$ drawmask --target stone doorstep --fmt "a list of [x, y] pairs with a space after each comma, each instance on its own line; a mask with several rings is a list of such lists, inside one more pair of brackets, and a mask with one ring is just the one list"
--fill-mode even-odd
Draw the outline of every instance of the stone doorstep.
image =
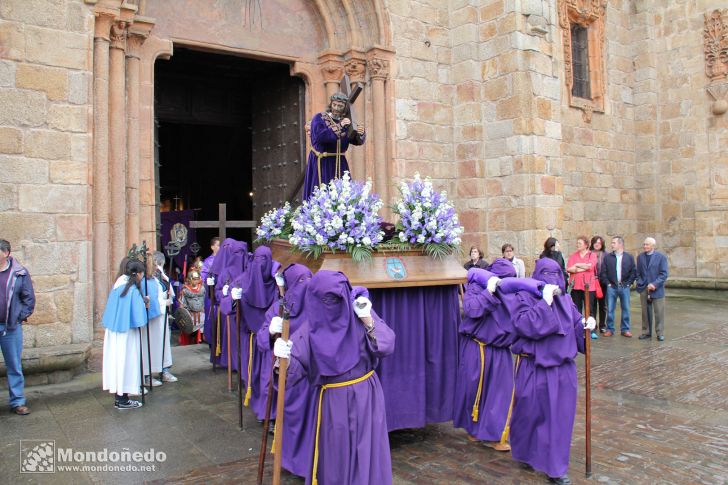
[[703, 278], [669, 277], [666, 283], [666, 288], [695, 289], [724, 290], [728, 290], [728, 279]]
[[[32, 348], [23, 349], [22, 364], [24, 375], [29, 376], [39, 374], [56, 375], [54, 379], [49, 379], [46, 383], [61, 382], [55, 379], [61, 379], [67, 373], [69, 379], [78, 372], [79, 368], [83, 368], [90, 352], [92, 343], [78, 343], [48, 347]], [[4, 361], [0, 353], [0, 377], [5, 377], [7, 373]]]

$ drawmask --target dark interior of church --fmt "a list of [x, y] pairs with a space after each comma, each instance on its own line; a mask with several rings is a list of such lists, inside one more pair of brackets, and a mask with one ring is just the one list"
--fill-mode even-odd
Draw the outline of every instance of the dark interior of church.
[[[218, 203], [227, 203], [227, 220], [256, 220], [263, 214], [262, 189], [269, 186], [254, 179], [255, 171], [265, 169], [270, 161], [261, 155], [270, 151], [270, 140], [259, 134], [272, 131], [268, 126], [270, 103], [277, 106], [281, 103], [279, 91], [283, 89], [303, 94], [302, 81], [290, 76], [288, 64], [259, 61], [236, 56], [192, 50], [175, 46], [174, 55], [168, 60], [158, 60], [155, 65], [155, 100], [157, 180], [157, 195], [161, 210], [194, 209], [196, 221], [218, 221]], [[201, 256], [207, 256], [209, 239], [219, 234], [217, 229], [197, 229], [196, 239], [202, 247]], [[250, 243], [254, 239], [253, 232], [246, 228], [227, 228], [227, 236]], [[289, 114], [280, 108], [281, 116], [296, 120], [297, 130], [302, 129], [300, 104], [288, 106]]]

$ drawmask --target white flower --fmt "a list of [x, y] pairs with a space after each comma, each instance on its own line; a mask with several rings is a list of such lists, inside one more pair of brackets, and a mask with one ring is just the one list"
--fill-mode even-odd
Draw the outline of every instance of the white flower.
[[364, 236], [361, 241], [363, 245], [368, 246], [370, 246], [372, 243], [371, 239], [367, 236]]

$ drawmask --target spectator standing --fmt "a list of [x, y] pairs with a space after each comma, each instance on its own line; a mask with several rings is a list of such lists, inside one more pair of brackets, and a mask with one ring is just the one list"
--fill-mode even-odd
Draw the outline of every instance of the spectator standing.
[[644, 252], [637, 257], [637, 291], [640, 295], [642, 314], [642, 333], [638, 339], [650, 339], [652, 334], [652, 323], [653, 319], [658, 341], [664, 341], [664, 307], [665, 295], [664, 286], [669, 274], [667, 259], [665, 255], [655, 250], [656, 240], [650, 236], [644, 240], [643, 247]]
[[515, 258], [514, 247], [509, 243], [507, 243], [502, 246], [502, 254], [503, 258], [511, 262], [516, 272], [516, 277], [521, 278], [525, 277], [525, 266], [524, 261], [516, 257]]
[[598, 278], [602, 267], [605, 254], [605, 244], [604, 240], [601, 236], [597, 235], [592, 237], [590, 247], [590, 249], [596, 257], [596, 269], [595, 274], [597, 277], [595, 284], [599, 284], [599, 288], [595, 289], [596, 295], [596, 299], [598, 310], [598, 324], [600, 333], [604, 333], [606, 329], [606, 307], [607, 302], [605, 293]]
[[467, 271], [471, 268], [476, 268], [485, 269], [488, 267], [488, 263], [484, 258], [484, 254], [479, 248], [475, 246], [471, 246], [469, 254], [470, 258], [464, 265], [464, 267]]
[[7, 372], [10, 408], [15, 414], [22, 415], [30, 414], [24, 394], [24, 376], [22, 370], [22, 350], [23, 346], [22, 325], [33, 312], [35, 305], [35, 296], [29, 271], [11, 256], [11, 245], [6, 239], [0, 239], [0, 345]]
[[624, 239], [620, 236], [613, 236], [611, 243], [612, 252], [605, 255], [600, 274], [600, 281], [606, 289], [607, 303], [607, 329], [604, 334], [605, 337], [613, 336], [615, 330], [614, 325], [616, 302], [619, 298], [621, 307], [621, 318], [620, 327], [621, 335], [625, 337], [633, 337], [630, 328], [630, 288], [636, 279], [637, 275], [635, 262], [633, 256], [624, 251]]
[[561, 268], [564, 277], [565, 284], [568, 288], [568, 276], [566, 272], [565, 264], [563, 256], [560, 250], [560, 245], [559, 241], [555, 238], [549, 236], [544, 243], [544, 249], [539, 258], [540, 259], [545, 257], [553, 260], [557, 262]]
[[[597, 264], [596, 257], [589, 249], [589, 239], [585, 236], [579, 236], [576, 244], [577, 250], [569, 257], [567, 265], [567, 271], [570, 276], [570, 283], [573, 284], [571, 295], [574, 303], [581, 313], [583, 314], [586, 298], [589, 298], [589, 306], [590, 316], [595, 317], [596, 313], [596, 281], [595, 272]], [[597, 332], [591, 331], [591, 339], [598, 339]], [[587, 292], [586, 285], [590, 286]]]

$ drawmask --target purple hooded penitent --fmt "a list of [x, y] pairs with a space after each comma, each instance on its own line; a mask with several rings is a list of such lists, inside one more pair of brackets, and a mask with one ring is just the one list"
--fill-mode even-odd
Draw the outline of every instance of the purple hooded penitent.
[[[285, 398], [285, 427], [286, 437], [282, 446], [282, 466], [291, 473], [300, 476], [307, 476], [310, 472], [310, 464], [313, 451], [314, 428], [310, 425], [314, 420], [315, 392], [306, 379], [301, 379], [295, 385], [287, 384]], [[306, 266], [299, 264], [291, 264], [283, 272], [285, 283], [284, 305], [289, 314], [289, 330], [291, 338], [295, 338], [296, 333], [305, 323], [304, 300], [307, 287], [313, 275]], [[256, 336], [257, 346], [262, 355], [262, 362], [273, 362], [272, 350], [273, 338], [269, 332], [270, 321], [280, 313], [280, 299], [272, 304], [266, 313], [265, 322]], [[261, 368], [261, 382], [262, 400], [266, 402], [271, 366]], [[272, 402], [277, 402], [277, 393], [274, 387]], [[276, 419], [275, 404], [271, 411], [271, 418]]]
[[[569, 296], [565, 294], [555, 296], [551, 306], [540, 296], [534, 295], [533, 284], [526, 283], [521, 290], [502, 295], [502, 301], [509, 307], [516, 335], [512, 348], [514, 355], [518, 355], [515, 383], [515, 400], [510, 427], [510, 438], [513, 458], [526, 463], [552, 477], [559, 477], [567, 474], [569, 462], [569, 452], [576, 408], [577, 386], [577, 377], [574, 359], [578, 351], [584, 351], [584, 333], [579, 312]], [[560, 266], [552, 259], [542, 258], [537, 261], [533, 278], [544, 283], [557, 285], [563, 289], [564, 282]]]
[[515, 271], [509, 262], [507, 267], [496, 262], [491, 267], [497, 274], [474, 267], [468, 271], [468, 281], [463, 299], [463, 319], [459, 327], [459, 364], [454, 399], [453, 424], [464, 429], [472, 436], [483, 441], [500, 441], [505, 427], [513, 388], [513, 372], [510, 348], [514, 336], [509, 313], [506, 307], [500, 300], [498, 293], [492, 294], [486, 289], [489, 278], [514, 275]]
[[[228, 318], [230, 322], [230, 330], [233, 340], [230, 344], [231, 354], [230, 358], [232, 368], [237, 370], [239, 361], [237, 339], [237, 324], [236, 315], [233, 309], [229, 290], [227, 295], [223, 295], [223, 288], [226, 284], [232, 289], [232, 281], [245, 270], [248, 258], [248, 248], [247, 243], [233, 239], [227, 238], [223, 242], [209, 269], [209, 274], [215, 276], [215, 285], [214, 289], [216, 305], [209, 308], [204, 330], [204, 338], [211, 346], [211, 362], [215, 359], [216, 364], [227, 368], [228, 356]], [[220, 321], [218, 338], [213, 343], [213, 336], [218, 329], [213, 330], [217, 325], [218, 309], [220, 313]], [[220, 343], [220, 355], [215, 357], [218, 339]]]
[[[370, 375], [381, 357], [388, 355], [394, 350], [394, 332], [372, 311], [375, 326], [371, 337], [365, 330], [362, 322], [354, 313], [352, 305], [352, 288], [344, 274], [321, 270], [311, 280], [306, 291], [304, 310], [307, 322], [295, 333], [288, 373], [288, 382], [292, 386], [305, 377], [315, 390], [314, 418], [306, 424], [314, 429], [311, 456], [316, 445], [319, 451], [316, 477], [320, 485], [339, 484], [361, 485], [376, 484], [388, 485], [392, 483], [392, 473], [383, 389], [376, 373]], [[305, 483], [312, 484], [313, 461], [311, 457]], [[321, 385], [335, 383], [349, 383], [343, 386], [322, 390]], [[315, 427], [320, 415], [320, 428], [317, 445]], [[287, 432], [284, 439], [292, 439]], [[318, 410], [319, 397], [322, 406]], [[362, 379], [354, 384], [350, 381]]]

